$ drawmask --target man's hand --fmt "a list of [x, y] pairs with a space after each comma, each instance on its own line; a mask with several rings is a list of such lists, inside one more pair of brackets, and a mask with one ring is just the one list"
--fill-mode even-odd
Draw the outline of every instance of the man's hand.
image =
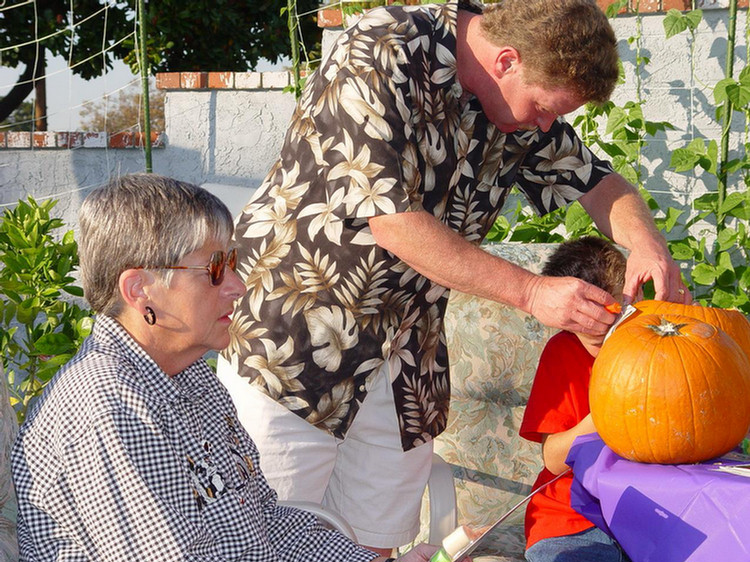
[[692, 298], [681, 280], [679, 268], [670, 255], [664, 238], [657, 230], [648, 208], [635, 187], [631, 185], [619, 174], [609, 174], [594, 189], [582, 196], [579, 200], [601, 231], [619, 244], [630, 250], [627, 266], [624, 290], [624, 299], [626, 303], [634, 301], [644, 282], [653, 280], [656, 299], [688, 304], [692, 302]]
[[530, 297], [527, 305], [523, 307], [544, 324], [551, 327], [596, 336], [604, 335], [615, 320], [616, 315], [607, 311], [606, 306], [614, 304], [615, 300], [608, 292], [574, 277], [556, 277], [536, 276], [529, 281], [528, 293]]
[[681, 279], [679, 268], [668, 254], [657, 252], [649, 252], [639, 248], [634, 248], [628, 257], [625, 283], [623, 289], [623, 299], [625, 303], [630, 303], [636, 300], [642, 285], [651, 279], [654, 284], [656, 300], [663, 300], [686, 304], [692, 304], [692, 297]]

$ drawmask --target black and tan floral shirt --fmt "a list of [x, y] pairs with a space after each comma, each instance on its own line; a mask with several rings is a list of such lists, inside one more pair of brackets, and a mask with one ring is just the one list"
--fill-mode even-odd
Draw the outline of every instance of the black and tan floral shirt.
[[574, 201], [612, 171], [609, 164], [596, 158], [561, 118], [546, 135], [538, 130], [504, 134], [489, 123], [476, 97], [461, 100], [463, 91], [456, 79], [456, 22], [459, 5], [454, 2], [441, 5], [388, 7], [372, 10], [341, 36], [320, 68], [312, 75], [295, 112], [279, 158], [259, 190], [238, 219], [235, 236], [242, 256], [238, 270], [249, 288], [236, 311], [227, 358], [238, 364], [240, 375], [260, 386], [268, 395], [310, 423], [339, 437], [345, 434], [366, 394], [366, 381], [388, 360], [405, 451], [438, 435], [446, 425], [450, 394], [448, 360], [442, 324], [449, 291], [417, 273], [394, 255], [376, 245], [367, 223], [370, 216], [424, 210], [473, 243], [479, 244], [493, 224], [511, 187], [516, 183], [541, 214]]

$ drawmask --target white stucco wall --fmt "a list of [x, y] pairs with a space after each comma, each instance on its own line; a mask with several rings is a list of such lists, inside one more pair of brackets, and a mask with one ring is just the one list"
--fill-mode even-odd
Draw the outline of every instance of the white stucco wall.
[[[213, 186], [235, 202], [249, 196], [260, 183], [278, 154], [294, 105], [293, 95], [278, 89], [169, 90], [166, 94], [166, 146], [153, 151], [153, 171], [199, 184]], [[666, 40], [662, 25], [663, 14], [645, 15], [641, 17], [642, 55], [651, 59], [641, 79], [645, 118], [655, 121], [669, 121], [676, 128], [650, 141], [644, 153], [644, 166], [647, 171], [646, 186], [663, 205], [688, 205], [706, 189], [700, 174], [677, 174], [667, 169], [671, 149], [684, 146], [694, 137], [719, 138], [720, 130], [713, 117], [712, 86], [723, 77], [726, 43], [727, 10], [707, 10], [696, 36], [692, 74], [689, 36], [685, 34]], [[28, 195], [38, 198], [53, 196], [61, 201], [57, 207], [67, 224], [75, 226], [75, 214], [82, 198], [90, 188], [104, 182], [109, 176], [145, 170], [143, 152], [133, 149], [80, 148], [76, 149], [5, 149], [0, 149], [0, 204], [8, 205]], [[615, 91], [614, 100], [619, 103], [635, 98], [633, 67], [636, 46], [627, 39], [637, 35], [638, 18], [632, 16], [621, 16], [613, 20], [628, 80]], [[741, 56], [736, 65], [735, 76], [744, 65], [746, 10], [738, 14], [738, 37], [736, 50]], [[335, 40], [335, 32], [327, 31], [323, 40], [326, 48]], [[731, 138], [735, 148], [741, 140], [739, 133]], [[734, 130], [743, 130], [744, 124], [738, 121]]]
[[[648, 170], [646, 186], [658, 201], [689, 206], [692, 200], [705, 192], [707, 186], [714, 190], [716, 185], [709, 180], [704, 185], [701, 172], [677, 174], [667, 169], [673, 149], [687, 146], [694, 137], [720, 142], [721, 128], [715, 120], [713, 90], [714, 85], [723, 78], [726, 54], [728, 12], [724, 10], [705, 10], [703, 21], [698, 28], [692, 55], [690, 35], [686, 32], [666, 40], [663, 25], [664, 15], [646, 16], [642, 18], [642, 55], [649, 58], [642, 80], [642, 98], [645, 102], [644, 115], [648, 121], [669, 121], [676, 129], [658, 135], [648, 141], [648, 147], [644, 151], [644, 167]], [[628, 44], [628, 38], [637, 36], [637, 17], [619, 17], [613, 21], [619, 42], [619, 48], [626, 73], [626, 82], [616, 89], [613, 99], [618, 105], [635, 98], [634, 62], [636, 55], [635, 44]], [[738, 12], [736, 48], [735, 78], [746, 64], [746, 9]], [[735, 112], [730, 146], [735, 152], [742, 141], [745, 121]], [[694, 68], [691, 72], [691, 59]]]

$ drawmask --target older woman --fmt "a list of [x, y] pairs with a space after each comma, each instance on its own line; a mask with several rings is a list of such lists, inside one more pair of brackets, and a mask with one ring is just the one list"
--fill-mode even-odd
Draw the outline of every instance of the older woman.
[[[385, 560], [333, 531], [323, 529], [312, 514], [276, 504], [276, 496], [259, 470], [258, 452], [238, 421], [231, 400], [202, 357], [208, 350], [225, 348], [229, 342], [228, 328], [235, 300], [246, 291], [235, 272], [235, 251], [227, 247], [233, 231], [231, 214], [219, 200], [199, 187], [154, 175], [125, 176], [89, 194], [80, 211], [82, 279], [86, 297], [98, 315], [92, 333], [76, 356], [54, 378], [22, 428], [13, 453], [13, 473], [19, 500], [19, 540], [23, 558], [36, 561], [71, 560], [175, 561], [180, 560], [307, 561], [356, 561]], [[422, 545], [403, 557], [403, 561], [425, 561], [436, 549]]]

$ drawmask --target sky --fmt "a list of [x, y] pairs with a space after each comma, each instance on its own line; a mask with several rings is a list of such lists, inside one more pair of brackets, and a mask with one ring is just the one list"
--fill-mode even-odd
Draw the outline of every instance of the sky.
[[[96, 101], [106, 94], [112, 94], [134, 83], [139, 83], [140, 77], [132, 74], [129, 67], [121, 61], [115, 61], [113, 68], [102, 77], [87, 81], [72, 73], [67, 67], [67, 60], [63, 57], [53, 57], [47, 54], [47, 79], [46, 83], [48, 114], [48, 131], [74, 131], [80, 128], [80, 112], [85, 101]], [[16, 69], [0, 66], [0, 97], [7, 95], [25, 68], [22, 64]], [[283, 64], [274, 65], [262, 60], [258, 66], [257, 71], [267, 71], [281, 68]], [[26, 99], [31, 101], [34, 92]]]
[[[76, 131], [80, 122], [80, 112], [83, 102], [99, 99], [106, 93], [112, 93], [139, 79], [131, 73], [128, 65], [116, 60], [113, 69], [101, 77], [87, 82], [67, 69], [66, 59], [62, 57], [52, 57], [47, 55], [47, 75], [46, 86], [48, 110], [48, 131]], [[6, 95], [14, 85], [19, 76], [25, 68], [23, 64], [16, 69], [0, 66], [0, 96]], [[26, 100], [33, 100], [33, 91]]]

